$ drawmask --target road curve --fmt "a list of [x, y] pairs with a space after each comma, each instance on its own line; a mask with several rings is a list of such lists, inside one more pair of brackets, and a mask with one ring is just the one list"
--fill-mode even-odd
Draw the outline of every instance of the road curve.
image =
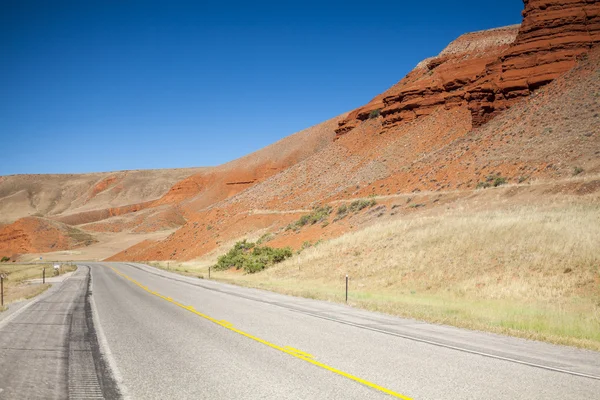
[[597, 399], [600, 392], [600, 353], [408, 320], [355, 309], [341, 305], [293, 297], [172, 274], [140, 264], [108, 263], [83, 263], [74, 276], [9, 321], [0, 322], [0, 399], [26, 398], [102, 398], [163, 399], [167, 398], [254, 399], [392, 399], [516, 399]]

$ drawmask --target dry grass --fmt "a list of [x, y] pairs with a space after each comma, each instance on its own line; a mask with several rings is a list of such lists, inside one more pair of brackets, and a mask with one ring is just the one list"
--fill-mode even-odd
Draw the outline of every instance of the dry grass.
[[[50, 284], [30, 284], [25, 281], [42, 277], [42, 273], [44, 266], [46, 269], [46, 277], [50, 278], [53, 274], [52, 264], [17, 264], [7, 263], [5, 264], [0, 264], [0, 274], [6, 274], [7, 277], [4, 280], [4, 301], [5, 307], [0, 309], [3, 312], [8, 304], [19, 301], [32, 298], [42, 293], [50, 287]], [[76, 270], [76, 266], [71, 264], [61, 264], [61, 274], [74, 271]]]
[[[350, 274], [350, 304], [373, 310], [445, 324], [509, 334], [522, 337], [600, 350], [600, 217], [600, 204], [563, 204], [545, 208], [524, 207], [494, 212], [464, 212], [402, 220], [376, 225], [338, 238], [306, 250], [297, 256], [261, 273], [250, 275], [214, 272], [212, 277], [242, 285], [263, 288], [289, 294], [340, 302], [344, 300], [344, 276]], [[206, 274], [206, 264], [195, 269], [189, 265], [185, 268], [189, 273]]]

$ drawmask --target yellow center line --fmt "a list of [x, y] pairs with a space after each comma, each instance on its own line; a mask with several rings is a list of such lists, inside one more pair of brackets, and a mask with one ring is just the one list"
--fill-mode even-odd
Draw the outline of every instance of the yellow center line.
[[198, 311], [192, 306], [186, 306], [173, 300], [172, 298], [164, 296], [155, 291], [150, 290], [150, 289], [111, 266], [111, 269], [120, 276], [130, 281], [149, 293], [163, 299], [214, 323], [222, 327], [274, 349], [324, 369], [364, 385], [371, 388], [382, 392], [394, 397], [406, 400], [413, 400], [408, 397], [376, 384], [327, 365], [318, 361], [314, 360], [312, 355], [289, 346], [282, 347], [257, 337], [233, 327], [233, 323], [223, 320], [218, 320]]

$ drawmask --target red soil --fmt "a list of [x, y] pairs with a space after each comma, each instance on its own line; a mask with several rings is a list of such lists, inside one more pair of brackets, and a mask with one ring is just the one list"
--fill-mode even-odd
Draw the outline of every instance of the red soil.
[[0, 255], [12, 257], [17, 254], [30, 253], [41, 253], [60, 250], [67, 250], [93, 243], [93, 239], [80, 231], [67, 225], [58, 222], [36, 217], [29, 217], [20, 219], [9, 225], [0, 228]]

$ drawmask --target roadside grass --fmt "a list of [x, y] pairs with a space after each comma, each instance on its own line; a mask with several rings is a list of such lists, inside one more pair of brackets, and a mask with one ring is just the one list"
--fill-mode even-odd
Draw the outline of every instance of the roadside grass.
[[[434, 216], [407, 219], [374, 225], [306, 249], [302, 253], [263, 271], [250, 275], [213, 271], [212, 278], [235, 284], [266, 289], [287, 294], [337, 302], [344, 302], [344, 278], [347, 273], [350, 277], [349, 304], [371, 310], [422, 320], [596, 350], [600, 351], [600, 221], [600, 204], [559, 204], [547, 208], [523, 207], [500, 211], [476, 212], [463, 211]], [[189, 267], [188, 271], [205, 272], [206, 266]]]
[[[42, 277], [42, 273], [44, 266], [46, 269], [46, 277], [49, 278], [53, 276], [53, 264], [14, 264], [0, 264], [0, 274], [6, 274], [7, 277], [4, 280], [4, 301], [5, 307], [0, 309], [0, 311], [4, 311], [10, 303], [32, 298], [42, 293], [50, 287], [50, 284], [30, 284], [25, 281]], [[68, 264], [61, 264], [61, 274], [74, 271], [77, 269], [76, 265]]]

